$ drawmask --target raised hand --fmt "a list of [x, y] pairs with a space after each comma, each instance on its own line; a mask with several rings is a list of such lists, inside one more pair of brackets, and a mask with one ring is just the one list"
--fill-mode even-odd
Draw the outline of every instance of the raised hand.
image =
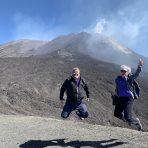
[[89, 98], [84, 99], [88, 102], [89, 102]]
[[142, 59], [140, 59], [138, 65], [139, 66], [143, 66], [144, 63]]

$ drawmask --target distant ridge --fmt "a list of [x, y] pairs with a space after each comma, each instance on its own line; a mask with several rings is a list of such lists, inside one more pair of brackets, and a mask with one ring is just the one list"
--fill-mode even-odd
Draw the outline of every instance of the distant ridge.
[[[72, 53], [75, 52], [82, 53], [90, 56], [96, 59], [111, 63], [118, 64], [125, 64], [130, 65], [134, 68], [135, 68], [135, 64], [140, 58], [144, 60], [146, 65], [148, 64], [148, 58], [142, 56], [136, 53], [130, 49], [126, 47], [125, 47], [116, 41], [115, 39], [111, 38], [98, 34], [92, 34], [84, 32], [83, 32], [75, 34], [73, 33], [66, 35], [60, 36], [50, 41], [30, 40], [25, 39], [25, 40], [12, 41], [4, 44], [0, 45], [0, 57], [22, 57], [37, 56], [46, 55], [46, 56], [55, 51], [62, 50], [67, 51]], [[148, 70], [147, 65], [146, 67], [145, 65], [144, 70]]]

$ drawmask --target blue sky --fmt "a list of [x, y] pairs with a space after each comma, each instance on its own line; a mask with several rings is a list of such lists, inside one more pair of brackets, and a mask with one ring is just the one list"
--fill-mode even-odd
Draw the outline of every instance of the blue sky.
[[114, 38], [125, 46], [131, 49], [140, 54], [148, 57], [148, 0], [123, 0], [125, 1], [117, 0], [0, 0], [0, 44], [9, 41], [18, 39], [22, 39], [26, 38], [31, 39], [50, 40], [60, 35], [85, 31], [87, 32], [98, 33]]

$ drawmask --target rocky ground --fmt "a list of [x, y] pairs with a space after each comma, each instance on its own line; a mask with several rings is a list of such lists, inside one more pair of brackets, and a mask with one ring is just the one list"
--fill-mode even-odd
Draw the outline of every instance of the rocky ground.
[[65, 120], [60, 120], [51, 118], [47, 118], [28, 116], [20, 116], [4, 115], [0, 117], [0, 147], [3, 148], [33, 148], [56, 147], [54, 148], [63, 147], [68, 147], [79, 148], [83, 147], [87, 148], [107, 148], [111, 147], [122, 148], [147, 148], [148, 144], [148, 139], [147, 141], [148, 133], [146, 132], [141, 132], [134, 130], [124, 128], [104, 126], [98, 125], [88, 124], [80, 121], [78, 122], [74, 120], [73, 121]]
[[[110, 44], [106, 42], [94, 43], [95, 47], [90, 49], [92, 50], [87, 52], [88, 45], [86, 44], [87, 36], [85, 33], [81, 33], [78, 37], [73, 34], [64, 38], [60, 37], [40, 47], [44, 43], [38, 41], [32, 42], [25, 40], [18, 42], [19, 43], [14, 42], [4, 45], [0, 45], [0, 126], [0, 148], [32, 147], [36, 148], [51, 147], [121, 147], [147, 147], [147, 133], [126, 129], [124, 128], [136, 128], [128, 126], [126, 122], [122, 122], [113, 116], [114, 107], [112, 104], [111, 94], [115, 89], [114, 79], [119, 73], [119, 64], [127, 64], [125, 62], [130, 63], [128, 59], [133, 60], [132, 71], [134, 72], [140, 56], [127, 49], [125, 50], [132, 54], [123, 54], [121, 50], [114, 50]], [[67, 121], [62, 121], [60, 115], [63, 106], [60, 104], [59, 97], [60, 88], [64, 80], [70, 76], [73, 67], [80, 67], [82, 76], [87, 80], [90, 91], [90, 101], [87, 105], [89, 113], [89, 117], [84, 121], [80, 121], [74, 111]], [[145, 64], [138, 80], [141, 88], [141, 96], [135, 101], [134, 110], [135, 114], [141, 121], [144, 131], [148, 131], [148, 93], [147, 58], [141, 57], [144, 61]], [[103, 62], [105, 59], [106, 54], [109, 63]], [[93, 55], [93, 50], [95, 54], [95, 59]], [[97, 60], [100, 56], [101, 60]], [[105, 53], [102, 56], [101, 52]]]
[[[77, 66], [81, 69], [81, 73], [88, 83], [90, 90], [90, 102], [87, 104], [89, 112], [90, 117], [86, 120], [88, 123], [115, 126], [126, 127], [131, 128], [113, 116], [113, 112], [114, 106], [112, 105], [111, 92], [114, 92], [115, 88], [114, 83], [114, 79], [119, 73], [119, 66], [95, 60], [85, 55], [79, 54], [62, 51], [52, 53], [46, 57], [39, 57], [17, 58], [0, 58], [0, 114], [13, 115], [28, 115], [49, 117], [53, 117], [59, 119], [62, 108], [59, 99], [59, 94], [61, 85], [65, 79], [69, 77], [71, 73], [72, 68]], [[148, 104], [147, 95], [148, 85], [147, 87], [148, 82], [147, 75], [143, 76], [143, 71], [141, 76], [138, 80], [142, 89], [141, 90], [141, 95], [139, 99], [135, 101], [134, 110], [136, 114], [140, 119], [144, 128], [144, 130], [148, 131], [148, 109], [147, 111]], [[71, 117], [77, 119], [74, 112]]]

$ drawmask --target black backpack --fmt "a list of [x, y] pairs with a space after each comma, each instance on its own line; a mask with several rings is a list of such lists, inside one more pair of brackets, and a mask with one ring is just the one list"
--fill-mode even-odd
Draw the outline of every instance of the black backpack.
[[138, 83], [135, 79], [131, 80], [129, 76], [129, 83], [132, 88], [132, 91], [134, 95], [134, 99], [138, 99], [140, 95], [140, 88]]

